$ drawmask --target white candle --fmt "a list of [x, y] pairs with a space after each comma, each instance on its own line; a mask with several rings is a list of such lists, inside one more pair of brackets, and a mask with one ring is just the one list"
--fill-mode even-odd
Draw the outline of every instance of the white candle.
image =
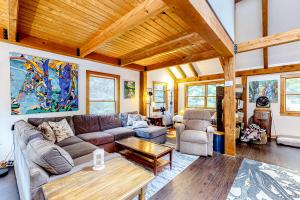
[[104, 169], [104, 149], [96, 149], [93, 153], [93, 170], [99, 170]]

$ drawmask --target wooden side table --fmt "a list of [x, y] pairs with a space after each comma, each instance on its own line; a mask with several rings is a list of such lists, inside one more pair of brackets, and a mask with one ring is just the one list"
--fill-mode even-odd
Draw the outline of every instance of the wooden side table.
[[148, 117], [148, 118], [150, 122], [150, 124], [157, 126], [163, 126], [163, 122], [162, 117]]
[[225, 134], [224, 132], [216, 131], [213, 136], [213, 149], [216, 153], [217, 152], [224, 154], [224, 144]]

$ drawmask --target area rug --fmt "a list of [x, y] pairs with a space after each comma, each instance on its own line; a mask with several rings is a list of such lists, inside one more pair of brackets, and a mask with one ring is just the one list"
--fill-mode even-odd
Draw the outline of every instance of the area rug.
[[[183, 154], [174, 150], [173, 149], [173, 154], [172, 171], [169, 166], [169, 165], [164, 168], [148, 185], [146, 193], [146, 199], [149, 199], [172, 180], [178, 175], [182, 172], [198, 158], [200, 156], [198, 156]], [[166, 159], [169, 159], [169, 156], [167, 154]]]
[[285, 168], [256, 161], [247, 159], [244, 159], [240, 167], [237, 175], [232, 186], [227, 198], [229, 200], [250, 200], [277, 200], [300, 199], [300, 172], [291, 170]]

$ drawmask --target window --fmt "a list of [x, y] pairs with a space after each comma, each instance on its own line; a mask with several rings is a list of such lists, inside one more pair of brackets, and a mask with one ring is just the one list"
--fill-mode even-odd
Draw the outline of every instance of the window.
[[281, 78], [281, 104], [280, 108], [282, 116], [283, 115], [299, 115], [300, 117], [300, 74], [293, 74], [289, 75], [282, 75]]
[[162, 107], [165, 107], [167, 111], [168, 109], [168, 105], [167, 94], [168, 84], [164, 82], [158, 82], [154, 81], [153, 84], [153, 100], [155, 104], [153, 108], [153, 111], [160, 111], [158, 110]]
[[222, 82], [211, 82], [209, 83], [199, 83], [189, 84], [185, 85], [185, 107], [188, 108], [216, 108], [216, 87], [223, 84], [220, 83]]
[[100, 72], [87, 71], [87, 77], [86, 81], [87, 91], [87, 98], [86, 102], [87, 102], [86, 108], [88, 114], [110, 114], [119, 112], [120, 103], [120, 97], [119, 93], [120, 89], [120, 76], [111, 74], [100, 73]]

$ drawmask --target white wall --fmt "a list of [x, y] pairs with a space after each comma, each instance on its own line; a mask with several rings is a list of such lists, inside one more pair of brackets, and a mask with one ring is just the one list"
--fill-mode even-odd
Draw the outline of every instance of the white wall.
[[[147, 73], [147, 88], [149, 88], [153, 89], [153, 81], [164, 82], [168, 83], [168, 90], [170, 90], [172, 92], [173, 96], [173, 103], [174, 101], [174, 82], [172, 78], [171, 78], [166, 70], [167, 69], [160, 69], [156, 70], [150, 71]], [[168, 100], [170, 104], [170, 91], [168, 94]], [[151, 114], [159, 114], [160, 112], [153, 113], [151, 109]], [[166, 112], [170, 112], [170, 105], [168, 105], [168, 111]], [[171, 114], [173, 114], [174, 111], [174, 108], [172, 108], [172, 112], [173, 111]], [[148, 112], [149, 108], [148, 106], [147, 109], [147, 114]], [[174, 107], [174, 102], [173, 105]]]
[[[4, 157], [9, 151], [12, 145], [12, 138], [11, 125], [16, 121], [20, 119], [26, 119], [29, 117], [39, 117], [60, 116], [80, 114], [86, 114], [86, 101], [85, 103], [86, 95], [86, 75], [85, 71], [90, 70], [108, 73], [121, 75], [121, 112], [132, 111], [139, 109], [139, 72], [120, 68], [111, 66], [104, 64], [94, 62], [56, 54], [38, 50], [23, 47], [0, 42], [0, 78], [1, 82], [0, 105], [0, 160], [4, 159]], [[9, 52], [16, 52], [48, 58], [60, 60], [70, 62], [77, 63], [79, 67], [79, 111], [58, 113], [37, 114], [31, 115], [16, 116], [12, 116], [10, 112], [10, 73]], [[132, 80], [136, 81], [136, 95], [134, 99], [123, 99], [123, 86], [124, 80]]]
[[[284, 73], [280, 74], [276, 74], [264, 75], [254, 76], [248, 77], [247, 82], [247, 86], [249, 89], [249, 84], [251, 81], [270, 80], [278, 80], [278, 103], [271, 103], [271, 109], [273, 118], [272, 127], [272, 137], [274, 137], [277, 135], [289, 135], [300, 136], [299, 131], [300, 117], [281, 116], [280, 113], [280, 100], [281, 102], [280, 95], [280, 76]], [[247, 115], [249, 119], [253, 114], [253, 112], [256, 106], [255, 103], [250, 103], [248, 99], [249, 99], [249, 92], [247, 95], [248, 106], [247, 109]], [[292, 72], [295, 73], [297, 72]]]

